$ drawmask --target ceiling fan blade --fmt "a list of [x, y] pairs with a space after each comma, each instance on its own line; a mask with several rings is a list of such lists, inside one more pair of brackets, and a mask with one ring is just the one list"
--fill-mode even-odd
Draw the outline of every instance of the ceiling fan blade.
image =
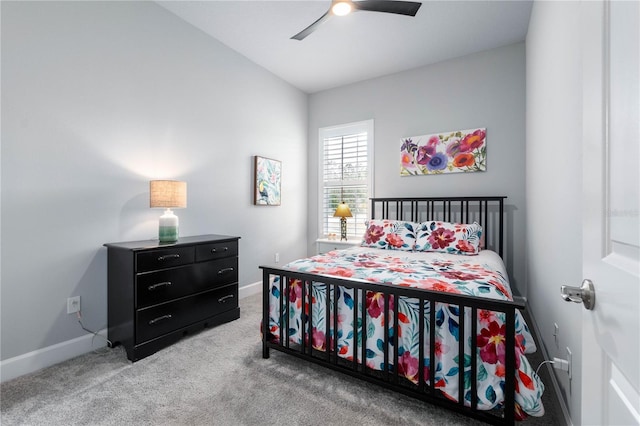
[[291, 39], [302, 40], [314, 31], [331, 16], [330, 10], [327, 12], [314, 22], [306, 28], [297, 34], [291, 37]]
[[415, 16], [422, 4], [422, 2], [385, 0], [366, 0], [362, 1], [354, 1], [353, 4], [357, 10], [392, 13], [410, 16]]

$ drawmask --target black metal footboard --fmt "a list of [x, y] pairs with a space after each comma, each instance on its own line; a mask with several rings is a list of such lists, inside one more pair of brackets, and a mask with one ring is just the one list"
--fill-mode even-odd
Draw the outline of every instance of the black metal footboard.
[[[428, 402], [440, 405], [492, 424], [514, 424], [516, 370], [515, 333], [516, 310], [525, 308], [521, 303], [466, 296], [455, 294], [373, 283], [365, 281], [298, 272], [286, 269], [263, 266], [263, 358], [269, 358], [269, 349], [275, 349]], [[488, 411], [478, 410], [477, 379], [470, 381], [470, 401], [465, 401], [464, 371], [469, 369], [464, 356], [459, 356], [459, 380], [457, 401], [444, 397], [435, 385], [435, 351], [436, 331], [435, 308], [437, 302], [459, 307], [459, 336], [470, 335], [471, 355], [470, 378], [477, 378], [478, 373], [477, 356], [478, 351], [476, 339], [478, 311], [485, 310], [504, 313], [506, 322], [505, 350], [505, 399], [501, 408]], [[389, 333], [390, 298], [404, 297], [419, 299], [419, 359], [417, 384], [405, 378], [398, 371], [398, 309], [393, 309], [393, 330]], [[384, 298], [384, 322], [386, 331], [384, 345], [384, 368], [380, 370], [371, 369], [366, 364], [367, 315], [365, 303], [359, 303], [358, 298], [365, 298], [368, 292], [382, 293]], [[352, 344], [354, 356], [349, 360], [338, 355], [338, 297], [337, 290], [341, 289], [353, 289], [354, 301], [353, 319], [354, 329]], [[333, 320], [326, 319], [325, 339], [323, 349], [313, 348], [312, 320], [314, 307], [311, 285], [325, 292], [325, 312], [333, 312]], [[302, 338], [299, 345], [291, 343], [289, 332], [289, 289], [293, 281], [302, 286], [302, 306], [309, 305], [308, 311], [301, 309]], [[280, 323], [278, 335], [270, 334], [270, 298], [272, 279], [278, 279]], [[458, 354], [465, 354], [465, 338], [459, 338]], [[464, 317], [471, 314], [471, 330], [465, 330]], [[424, 328], [425, 315], [429, 315], [429, 331]], [[429, 339], [429, 354], [424, 353], [425, 339]], [[362, 353], [355, 356], [360, 340]], [[425, 368], [428, 369], [430, 380], [425, 380]], [[425, 354], [430, 361], [428, 366], [424, 366]], [[426, 313], [425, 305], [431, 307]], [[358, 319], [363, 322], [358, 326]]]

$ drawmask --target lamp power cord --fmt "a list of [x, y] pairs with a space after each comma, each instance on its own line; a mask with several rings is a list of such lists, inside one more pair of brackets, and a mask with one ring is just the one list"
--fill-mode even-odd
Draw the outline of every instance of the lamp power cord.
[[98, 337], [104, 340], [107, 344], [107, 351], [102, 351], [94, 350], [93, 353], [103, 354], [107, 353], [109, 348], [113, 346], [111, 341], [107, 338], [101, 335], [96, 331], [91, 330], [84, 326], [82, 322], [82, 316], [81, 311], [77, 311], [77, 318], [78, 322], [82, 329], [88, 333], [92, 334], [93, 336], [91, 340], [91, 345], [93, 348], [95, 338]]

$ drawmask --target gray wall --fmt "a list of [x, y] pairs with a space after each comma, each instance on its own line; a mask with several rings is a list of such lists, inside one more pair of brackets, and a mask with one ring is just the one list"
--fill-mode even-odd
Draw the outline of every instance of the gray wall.
[[[188, 208], [179, 211], [181, 236], [214, 233], [240, 236], [240, 287], [260, 280], [259, 264], [272, 263], [277, 250], [282, 262], [306, 255], [306, 208], [307, 174], [307, 96], [152, 2], [128, 2], [2, 2], [2, 92], [1, 213], [2, 257], [1, 286], [2, 360], [24, 354], [84, 335], [73, 315], [66, 315], [66, 297], [80, 294], [85, 325], [96, 330], [106, 327], [106, 242], [157, 238], [157, 221], [161, 211], [148, 208], [148, 180], [156, 178], [170, 178], [188, 181]], [[252, 155], [262, 155], [283, 161], [282, 207], [257, 207], [252, 205]]]
[[[515, 292], [526, 297], [525, 267], [525, 49], [524, 42], [500, 48], [311, 95], [309, 103], [309, 198], [308, 251], [314, 250], [313, 242], [318, 238], [317, 222], [318, 218], [318, 128], [373, 118], [375, 122], [375, 167], [374, 186], [375, 196], [422, 196], [507, 195], [508, 231], [506, 262]], [[465, 129], [487, 127], [487, 171], [479, 173], [408, 177], [399, 177], [400, 141], [402, 137]]]
[[[529, 308], [537, 322], [543, 346], [550, 357], [566, 358], [566, 347], [572, 348], [573, 378], [570, 382], [565, 372], [554, 370], [560, 389], [560, 396], [566, 401], [573, 424], [581, 424], [580, 415], [581, 385], [582, 307], [568, 305], [559, 296], [560, 285], [579, 286], [582, 279], [582, 82], [580, 2], [534, 2], [527, 39], [527, 132], [526, 157], [527, 231], [526, 235], [528, 256], [527, 277], [529, 292]], [[554, 337], [554, 322], [559, 326], [558, 337]]]

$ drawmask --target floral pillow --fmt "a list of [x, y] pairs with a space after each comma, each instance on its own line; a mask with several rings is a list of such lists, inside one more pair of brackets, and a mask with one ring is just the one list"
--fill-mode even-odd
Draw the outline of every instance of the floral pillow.
[[361, 246], [366, 247], [373, 247], [383, 249], [396, 250], [413, 251], [416, 241], [416, 229], [418, 224], [412, 222], [388, 220], [379, 220], [373, 219], [365, 222], [367, 227], [362, 241]]
[[480, 245], [482, 234], [482, 227], [476, 221], [472, 224], [461, 224], [436, 221], [428, 221], [419, 224], [416, 230], [416, 245], [415, 250], [420, 251], [442, 252], [454, 254], [471, 255], [476, 255], [480, 250]]

